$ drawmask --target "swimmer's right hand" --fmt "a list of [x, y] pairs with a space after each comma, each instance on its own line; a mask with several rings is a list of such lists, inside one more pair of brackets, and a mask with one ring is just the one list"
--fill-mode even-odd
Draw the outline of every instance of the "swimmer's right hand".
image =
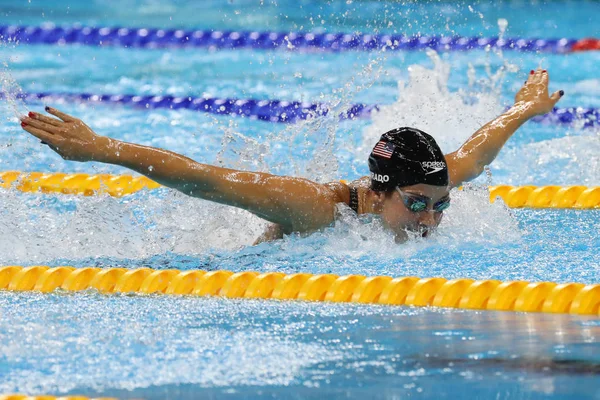
[[106, 153], [107, 146], [109, 146], [110, 139], [96, 134], [93, 130], [80, 120], [53, 108], [45, 107], [46, 111], [57, 118], [50, 117], [39, 113], [30, 112], [27, 117], [21, 117], [21, 125], [23, 129], [39, 139], [66, 160], [81, 161], [101, 161], [102, 155]]

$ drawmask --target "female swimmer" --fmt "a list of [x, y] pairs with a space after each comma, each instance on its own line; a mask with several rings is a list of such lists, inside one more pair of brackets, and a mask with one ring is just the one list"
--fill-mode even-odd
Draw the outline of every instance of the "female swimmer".
[[548, 96], [548, 71], [538, 69], [531, 72], [526, 82], [516, 95], [514, 105], [504, 113], [478, 130], [455, 152], [444, 155], [432, 137], [415, 128], [398, 128], [383, 134], [371, 152], [368, 161], [371, 174], [350, 184], [337, 182], [321, 184], [305, 179], [229, 169], [200, 163], [170, 151], [124, 142], [98, 135], [80, 120], [48, 106], [45, 110], [54, 117], [32, 112], [20, 120], [23, 129], [39, 139], [66, 160], [81, 161], [95, 161], [123, 166], [146, 176], [163, 185], [180, 191], [188, 195], [244, 209], [273, 223], [257, 241], [272, 240], [294, 232], [307, 233], [328, 226], [335, 220], [337, 203], [346, 203], [358, 214], [379, 214], [384, 225], [395, 233], [398, 242], [406, 241], [409, 230], [425, 237], [440, 223], [444, 211], [450, 204], [449, 190], [477, 177], [495, 158], [505, 143], [519, 127], [534, 116], [549, 113], [564, 94], [562, 90]]

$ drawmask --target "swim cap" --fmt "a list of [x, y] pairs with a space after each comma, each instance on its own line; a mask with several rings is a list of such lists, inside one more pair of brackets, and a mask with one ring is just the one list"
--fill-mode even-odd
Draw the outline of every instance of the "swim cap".
[[371, 189], [377, 191], [390, 191], [397, 187], [411, 186], [417, 184], [425, 184], [437, 186], [447, 186], [449, 182], [447, 165], [444, 155], [432, 136], [415, 128], [404, 127], [391, 130], [383, 134], [371, 153], [368, 162], [371, 173]]

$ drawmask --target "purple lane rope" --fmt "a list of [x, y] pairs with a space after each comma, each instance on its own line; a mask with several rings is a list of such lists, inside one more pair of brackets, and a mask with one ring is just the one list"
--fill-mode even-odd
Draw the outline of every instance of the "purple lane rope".
[[64, 26], [45, 25], [35, 26], [1, 25], [0, 30], [0, 39], [14, 41], [27, 44], [78, 44], [92, 46], [112, 46], [132, 48], [183, 48], [240, 49], [257, 49], [270, 50], [274, 49], [342, 51], [349, 50], [371, 51], [375, 50], [398, 51], [420, 50], [430, 48], [439, 51], [460, 51], [493, 48], [535, 52], [568, 53], [573, 51], [600, 50], [600, 40], [592, 38], [580, 39], [558, 38], [550, 39], [532, 38], [467, 37], [430, 35], [410, 36], [399, 34], [368, 34], [292, 32], [194, 30], [114, 27]]
[[[27, 102], [49, 101], [86, 102], [96, 102], [128, 105], [150, 109], [185, 109], [219, 115], [241, 116], [249, 119], [280, 123], [290, 123], [326, 115], [331, 111], [327, 104], [276, 100], [191, 97], [155, 96], [119, 95], [78, 93], [22, 93], [16, 96]], [[534, 117], [533, 121], [561, 125], [575, 125], [585, 128], [600, 127], [600, 109], [576, 107], [556, 108], [551, 112], [543, 116]], [[364, 119], [369, 118], [372, 112], [379, 110], [379, 105], [352, 104], [346, 111], [340, 114], [340, 119]], [[6, 97], [1, 92], [0, 98]]]

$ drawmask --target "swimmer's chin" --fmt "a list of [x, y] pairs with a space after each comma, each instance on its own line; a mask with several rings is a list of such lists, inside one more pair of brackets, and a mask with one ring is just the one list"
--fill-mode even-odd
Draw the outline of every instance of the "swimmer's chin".
[[396, 232], [395, 239], [395, 243], [400, 244], [402, 244], [406, 242], [410, 239], [408, 232], [403, 230], [404, 231]]

